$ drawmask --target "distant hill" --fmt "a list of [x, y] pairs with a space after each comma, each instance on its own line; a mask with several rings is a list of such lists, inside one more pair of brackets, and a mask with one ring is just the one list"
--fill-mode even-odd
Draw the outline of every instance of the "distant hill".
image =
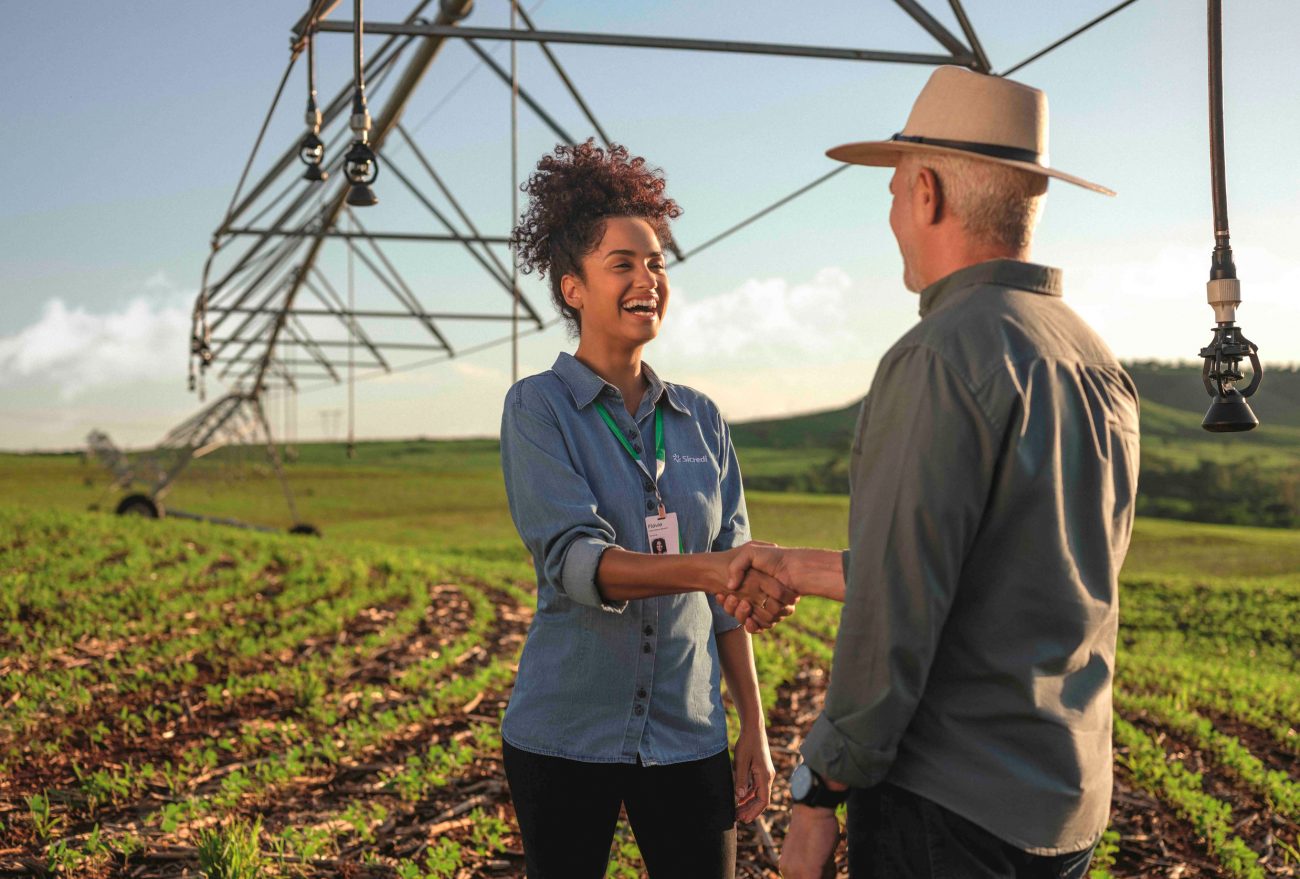
[[[1199, 427], [1209, 402], [1197, 366], [1141, 362], [1124, 364], [1137, 385], [1142, 403], [1142, 426], [1144, 438], [1158, 437], [1195, 443], [1210, 442], [1214, 448], [1239, 445], [1246, 448], [1265, 447], [1291, 449], [1300, 457], [1300, 429], [1300, 409], [1300, 371], [1294, 367], [1270, 369], [1250, 403], [1262, 423], [1260, 428], [1249, 433], [1225, 436], [1210, 434]], [[732, 435], [736, 445], [763, 448], [846, 448], [851, 444], [859, 407], [858, 401], [842, 408], [782, 418], [732, 424]]]
[[[1238, 434], [1211, 434], [1199, 427], [1210, 399], [1202, 386], [1199, 365], [1138, 362], [1125, 364], [1140, 390], [1142, 439], [1141, 510], [1145, 514], [1240, 524], [1300, 525], [1300, 369], [1279, 366], [1268, 370], [1257, 394], [1249, 402], [1262, 423], [1255, 431]], [[731, 433], [746, 468], [746, 485], [756, 489], [839, 493], [847, 490], [847, 452], [851, 445], [859, 407], [856, 403], [842, 408], [786, 418], [733, 424]], [[775, 455], [777, 450], [804, 450], [801, 455]]]

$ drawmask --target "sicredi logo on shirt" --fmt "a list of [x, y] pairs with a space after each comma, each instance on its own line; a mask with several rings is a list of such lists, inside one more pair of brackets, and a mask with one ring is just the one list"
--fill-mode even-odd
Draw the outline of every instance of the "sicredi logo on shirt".
[[696, 457], [687, 455], [682, 455], [675, 453], [671, 455], [673, 463], [707, 463], [709, 459], [707, 455], [700, 456]]

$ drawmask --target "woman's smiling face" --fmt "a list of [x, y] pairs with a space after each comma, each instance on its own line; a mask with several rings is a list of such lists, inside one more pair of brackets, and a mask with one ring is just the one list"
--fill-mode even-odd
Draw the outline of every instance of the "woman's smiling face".
[[612, 217], [605, 221], [604, 234], [594, 249], [582, 258], [582, 277], [566, 274], [561, 281], [565, 301], [581, 313], [581, 335], [585, 341], [624, 342], [631, 346], [643, 345], [657, 336], [668, 303], [669, 287], [661, 244], [651, 224], [638, 217]]

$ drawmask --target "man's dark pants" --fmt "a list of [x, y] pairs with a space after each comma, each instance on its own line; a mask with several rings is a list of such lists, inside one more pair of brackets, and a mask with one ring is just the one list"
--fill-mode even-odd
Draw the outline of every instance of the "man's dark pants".
[[1006, 843], [970, 821], [920, 796], [887, 783], [872, 788], [852, 790], [848, 802], [847, 827], [849, 868], [852, 879], [1081, 879], [1087, 875], [1093, 849], [1059, 856], [1032, 855]]

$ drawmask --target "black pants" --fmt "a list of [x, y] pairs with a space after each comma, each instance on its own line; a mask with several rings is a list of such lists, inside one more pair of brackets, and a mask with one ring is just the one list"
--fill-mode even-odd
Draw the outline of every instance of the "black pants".
[[923, 797], [886, 783], [867, 789], [853, 789], [848, 802], [847, 829], [850, 876], [854, 879], [1082, 879], [1086, 877], [1093, 849], [1059, 856], [1035, 856], [1008, 844], [972, 822]]
[[699, 761], [661, 766], [583, 762], [525, 752], [503, 743], [505, 769], [523, 841], [528, 879], [601, 879], [605, 874], [620, 807], [624, 806], [651, 879], [733, 879], [735, 868], [735, 806], [730, 757], [727, 751]]

